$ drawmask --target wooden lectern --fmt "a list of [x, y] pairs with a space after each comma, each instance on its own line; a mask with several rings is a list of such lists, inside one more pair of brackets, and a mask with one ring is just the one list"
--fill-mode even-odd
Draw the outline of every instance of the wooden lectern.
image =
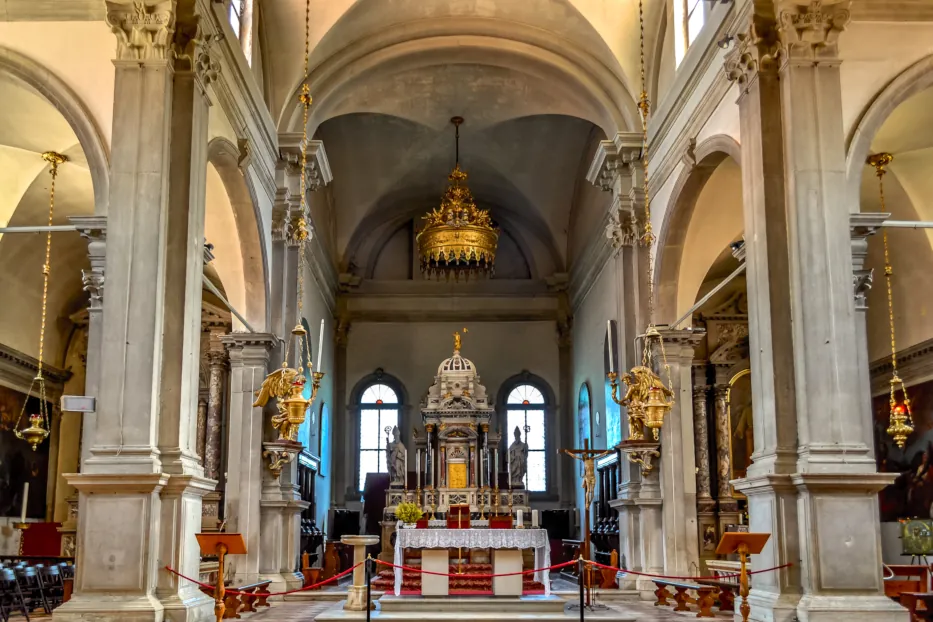
[[740, 572], [740, 594], [743, 600], [740, 609], [743, 622], [747, 622], [751, 607], [748, 603], [749, 590], [748, 577], [746, 565], [749, 554], [759, 554], [770, 537], [770, 533], [759, 533], [725, 532], [716, 550], [717, 555], [726, 555], [736, 553], [740, 556], [741, 567]]
[[224, 559], [227, 554], [246, 554], [247, 550], [242, 534], [238, 533], [198, 533], [196, 536], [202, 555], [211, 555], [216, 554], [218, 558], [218, 569], [217, 582], [214, 595], [215, 599], [214, 611], [217, 622], [221, 622], [224, 616], [225, 609], [224, 598], [225, 591], [224, 584]]

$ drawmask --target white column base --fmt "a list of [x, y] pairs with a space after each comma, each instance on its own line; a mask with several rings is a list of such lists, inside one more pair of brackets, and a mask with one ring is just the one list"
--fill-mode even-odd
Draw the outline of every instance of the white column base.
[[344, 606], [344, 610], [357, 611], [366, 611], [366, 591], [365, 586], [349, 586], [347, 600]]
[[95, 595], [91, 597], [84, 595], [75, 595], [72, 599], [53, 610], [53, 621], [60, 622], [161, 622], [164, 618], [164, 608], [161, 602], [152, 595], [143, 597], [125, 597], [109, 595]]
[[804, 595], [801, 599], [797, 609], [797, 617], [800, 622], [837, 622], [841, 620], [848, 622], [909, 622], [909, 616], [907, 609], [883, 595], [861, 596], [844, 595], [836, 596], [814, 595]]
[[196, 588], [186, 594], [182, 594], [161, 600], [164, 610], [164, 620], [172, 622], [207, 622], [216, 619], [214, 612], [214, 598], [207, 595]]
[[[749, 595], [749, 604], [751, 608], [749, 620], [755, 622], [797, 622], [797, 605], [799, 601], [799, 595], [791, 593], [781, 594], [774, 592], [752, 589]], [[742, 617], [740, 611], [742, 596], [736, 595], [734, 606], [734, 622], [742, 622]]]

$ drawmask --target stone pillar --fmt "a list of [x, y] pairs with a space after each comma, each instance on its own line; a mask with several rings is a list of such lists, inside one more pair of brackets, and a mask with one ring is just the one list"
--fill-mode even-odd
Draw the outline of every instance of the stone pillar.
[[262, 475], [263, 410], [252, 405], [255, 400], [255, 391], [259, 389], [269, 370], [270, 353], [278, 341], [272, 334], [256, 333], [230, 333], [220, 338], [227, 350], [230, 364], [229, 401], [229, 415], [227, 431], [227, 473], [225, 495], [225, 517], [227, 521], [227, 531], [242, 533], [247, 546], [247, 555], [230, 557], [229, 570], [238, 582], [252, 583], [259, 579], [260, 537], [260, 502]]
[[203, 396], [199, 398], [198, 406], [197, 437], [197, 447], [198, 453], [201, 457], [201, 462], [203, 467], [206, 442], [207, 415], [208, 411], [208, 402], [207, 398]]
[[220, 480], [222, 459], [221, 435], [223, 422], [223, 394], [224, 374], [227, 360], [227, 356], [222, 341], [223, 329], [212, 329], [210, 337], [210, 349], [208, 353], [209, 369], [209, 380], [204, 459], [205, 476], [215, 480]]
[[265, 463], [262, 469], [262, 493], [260, 503], [260, 542], [259, 575], [261, 580], [271, 580], [270, 591], [282, 591], [301, 588], [303, 577], [296, 569], [298, 563], [300, 526], [300, 514], [310, 503], [301, 500], [297, 484], [297, 460], [286, 464], [277, 478], [270, 472]]
[[728, 384], [717, 384], [714, 388], [714, 408], [715, 436], [717, 452], [717, 499], [720, 513], [733, 513], [737, 511], [737, 503], [732, 493], [732, 486], [730, 481], [732, 477], [731, 450], [731, 431], [729, 405], [729, 396], [730, 388]]
[[[85, 394], [99, 399], [101, 376], [103, 324], [103, 303], [105, 276], [106, 250], [106, 216], [73, 216], [68, 219], [84, 238], [88, 240], [88, 252], [91, 268], [87, 271], [82, 271], [83, 290], [89, 293], [88, 322], [88, 341], [86, 361]], [[90, 450], [94, 443], [94, 430], [96, 426], [96, 413], [82, 413], [81, 450], [80, 460], [83, 468], [86, 459], [90, 457]]]
[[694, 383], [693, 388], [693, 406], [696, 472], [696, 479], [698, 508], [707, 511], [714, 504], [711, 494], [711, 486], [708, 426], [707, 402], [709, 387], [704, 383]]
[[[334, 395], [335, 405], [334, 414], [333, 441], [335, 449], [343, 447], [344, 456], [352, 456], [352, 417], [338, 417], [335, 413], [349, 413], [347, 401], [348, 397], [347, 376], [347, 350], [349, 334], [351, 327], [349, 318], [344, 314], [338, 314], [336, 321], [334, 362]], [[333, 476], [333, 488], [335, 500], [342, 499], [344, 505], [350, 501], [358, 501], [360, 497], [357, 480], [358, 475], [355, 469], [335, 469]], [[432, 488], [435, 482], [433, 464], [429, 464], [427, 471], [430, 475]], [[431, 442], [431, 433], [428, 429], [428, 447]], [[358, 464], [358, 458], [354, 458], [352, 464]]]
[[848, 234], [849, 212], [845, 202], [845, 160], [837, 40], [849, 19], [849, 2], [807, 3], [783, 0], [753, 6], [752, 30], [741, 38], [725, 62], [730, 78], [739, 82], [748, 275], [751, 364], [756, 447], [747, 477], [733, 484], [749, 498], [751, 530], [773, 533], [768, 547], [753, 560], [757, 567], [795, 562], [794, 568], [755, 576], [750, 601], [754, 620], [893, 620], [907, 620], [905, 611], [883, 596], [877, 492], [894, 478], [876, 472], [869, 439], [871, 422], [859, 401], [857, 336], [851, 290], [852, 262]]
[[107, 2], [105, 18], [117, 38], [106, 264], [108, 296], [104, 299], [97, 411], [92, 446], [81, 473], [66, 476], [79, 491], [78, 564], [74, 598], [54, 611], [57, 619], [199, 620], [210, 616], [212, 602], [192, 584], [160, 569], [168, 564], [187, 576], [197, 576], [200, 558], [194, 534], [200, 527], [201, 497], [215, 485], [204, 477], [193, 447], [196, 433], [197, 374], [207, 135], [206, 85], [217, 72], [204, 45], [214, 34], [209, 20], [199, 21], [196, 0], [182, 0], [176, 3]]
[[359, 535], [342, 536], [341, 542], [354, 547], [354, 554], [353, 563], [356, 567], [353, 573], [353, 584], [348, 589], [348, 597], [344, 608], [353, 611], [365, 611], [367, 607], [366, 594], [365, 568], [362, 562], [366, 561], [366, 547], [380, 542], [377, 536]]
[[[692, 367], [695, 347], [706, 337], [703, 329], [687, 329], [675, 330], [662, 328], [660, 332], [664, 342], [664, 349], [675, 401], [661, 428], [661, 455], [658, 467], [663, 503], [662, 509], [664, 538], [664, 570], [666, 574], [685, 576], [697, 571], [699, 559], [695, 465]], [[654, 356], [663, 381], [669, 382], [660, 351], [655, 351]]]
[[[868, 251], [868, 238], [878, 232], [883, 222], [891, 216], [887, 213], [851, 213], [850, 218], [850, 229], [853, 270], [852, 281], [856, 315], [856, 321], [859, 379], [860, 402], [863, 412], [862, 417], [869, 421], [873, 420], [870, 370], [869, 369], [867, 325], [867, 296], [873, 284], [874, 269], [864, 267]], [[870, 436], [865, 441], [873, 447], [874, 439]]]

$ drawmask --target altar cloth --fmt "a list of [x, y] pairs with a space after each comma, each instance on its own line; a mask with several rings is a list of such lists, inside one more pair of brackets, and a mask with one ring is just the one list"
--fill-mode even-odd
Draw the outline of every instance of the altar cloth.
[[544, 586], [546, 596], [550, 594], [549, 570], [550, 562], [550, 549], [547, 531], [543, 529], [398, 529], [394, 553], [395, 575], [395, 595], [400, 596], [403, 579], [403, 552], [405, 548], [428, 549], [447, 549], [451, 548], [478, 549], [484, 548], [501, 549], [522, 549], [531, 548], [535, 550], [535, 568], [540, 569], [534, 573], [534, 580], [540, 583]]

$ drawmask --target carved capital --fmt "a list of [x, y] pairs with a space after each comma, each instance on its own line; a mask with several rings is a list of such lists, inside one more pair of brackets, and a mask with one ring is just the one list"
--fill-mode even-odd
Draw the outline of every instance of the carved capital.
[[88, 292], [90, 298], [89, 303], [89, 309], [95, 311], [102, 310], [105, 278], [104, 274], [102, 269], [96, 270], [82, 270], [82, 281], [84, 291]]
[[621, 251], [623, 247], [636, 245], [639, 237], [638, 229], [632, 212], [628, 210], [623, 210], [616, 208], [610, 212], [609, 218], [609, 222], [606, 226], [605, 231], [606, 236], [609, 240], [615, 254]]
[[736, 82], [743, 91], [756, 79], [761, 72], [773, 72], [776, 76], [781, 49], [774, 22], [767, 18], [759, 16], [753, 16], [749, 25], [749, 30], [736, 36], [734, 49], [727, 55], [724, 61], [724, 69], [728, 79], [732, 82]]
[[171, 60], [173, 38], [176, 25], [176, 0], [135, 0], [121, 1], [105, 0], [106, 14], [106, 21], [117, 38], [117, 59], [143, 61], [156, 60], [167, 61]]
[[867, 296], [870, 291], [873, 284], [873, 269], [861, 269], [853, 271], [853, 280], [855, 304], [856, 310], [864, 311], [868, 309], [867, 300]]
[[220, 63], [210, 50], [216, 38], [212, 37], [199, 37], [194, 54], [194, 59], [193, 68], [203, 89], [218, 79], [221, 69]]
[[838, 51], [837, 46], [839, 37], [851, 20], [850, 6], [851, 0], [835, 2], [816, 0], [807, 3], [803, 3], [793, 0], [781, 0], [777, 5], [778, 23], [778, 31], [781, 43], [788, 59], [800, 58], [810, 60], [825, 58], [835, 58]]

